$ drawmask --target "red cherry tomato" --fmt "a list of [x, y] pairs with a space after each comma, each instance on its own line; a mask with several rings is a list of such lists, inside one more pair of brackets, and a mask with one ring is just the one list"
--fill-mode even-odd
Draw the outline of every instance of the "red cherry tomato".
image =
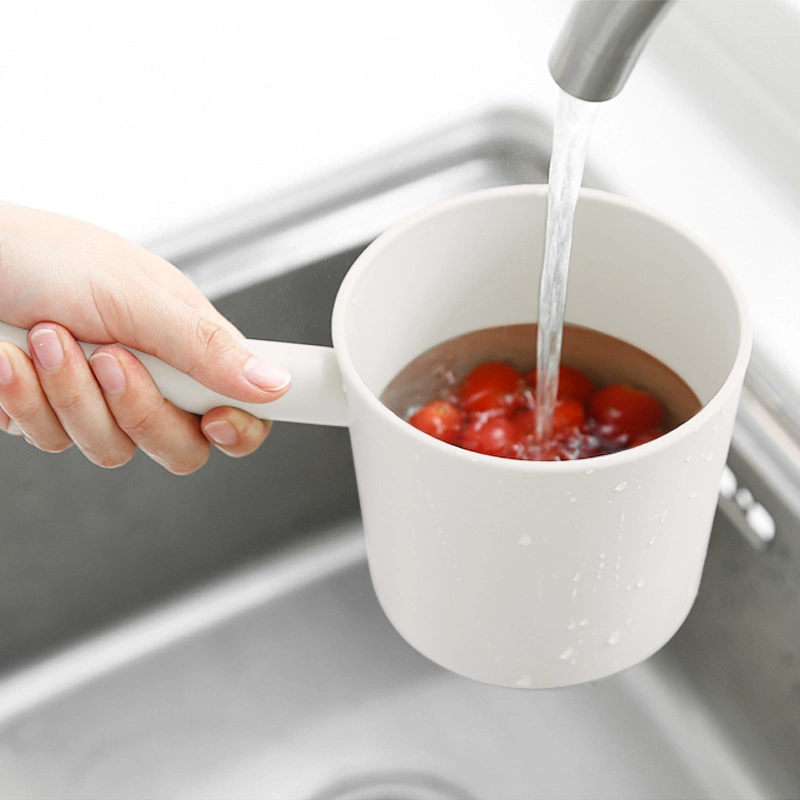
[[462, 448], [488, 455], [509, 457], [513, 457], [521, 439], [520, 431], [509, 419], [502, 417], [492, 417], [487, 419], [476, 418], [467, 423], [461, 436], [459, 443]]
[[624, 436], [631, 440], [660, 426], [663, 418], [663, 408], [657, 399], [647, 392], [624, 384], [614, 384], [601, 389], [591, 398], [590, 411], [604, 434], [614, 437]]
[[[580, 429], [583, 425], [585, 420], [585, 413], [583, 405], [578, 401], [572, 398], [557, 399], [553, 414], [553, 433], [557, 434], [569, 431], [576, 428]], [[534, 409], [523, 408], [516, 411], [510, 417], [511, 422], [516, 425], [520, 432], [528, 434], [535, 433], [536, 427], [536, 413]]]
[[521, 408], [513, 413], [509, 420], [516, 426], [520, 433], [525, 434], [531, 434], [535, 432], [535, 410], [531, 408]]
[[585, 420], [585, 413], [583, 404], [579, 400], [569, 397], [557, 400], [553, 413], [553, 430], [554, 434], [576, 428], [581, 428]]
[[[588, 403], [594, 391], [594, 384], [582, 371], [562, 364], [559, 365], [558, 398], [573, 398], [584, 404]], [[537, 371], [534, 370], [528, 374], [527, 378], [532, 387], [537, 387]]]
[[484, 362], [473, 369], [462, 381], [459, 388], [459, 397], [462, 408], [468, 412], [479, 412], [496, 410], [509, 411], [520, 402], [519, 388], [523, 380], [521, 373], [509, 364], [498, 362]]
[[436, 438], [451, 444], [455, 444], [460, 435], [464, 419], [464, 413], [452, 403], [442, 400], [435, 400], [420, 408], [409, 420], [412, 425], [422, 431]]

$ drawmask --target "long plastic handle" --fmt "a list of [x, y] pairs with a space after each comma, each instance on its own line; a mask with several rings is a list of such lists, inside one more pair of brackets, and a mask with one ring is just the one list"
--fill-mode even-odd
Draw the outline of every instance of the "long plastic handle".
[[[260, 418], [281, 421], [340, 426], [348, 426], [348, 406], [337, 361], [332, 348], [319, 346], [258, 340], [244, 340], [243, 344], [253, 353], [263, 360], [280, 365], [290, 372], [292, 380], [290, 388], [284, 396], [272, 402], [261, 404], [241, 402], [212, 391], [178, 370], [150, 355], [128, 348], [145, 366], [164, 397], [186, 411], [202, 414], [217, 406], [233, 406], [244, 410]], [[11, 342], [29, 354], [26, 330], [0, 322], [0, 341]], [[99, 345], [80, 344], [88, 358]]]

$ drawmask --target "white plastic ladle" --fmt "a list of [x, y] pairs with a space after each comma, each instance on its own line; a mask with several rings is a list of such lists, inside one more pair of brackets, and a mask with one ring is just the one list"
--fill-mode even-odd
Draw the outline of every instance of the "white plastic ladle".
[[[348, 424], [348, 409], [340, 372], [333, 349], [329, 347], [247, 339], [242, 343], [262, 360], [280, 365], [289, 370], [292, 380], [291, 387], [285, 395], [277, 400], [262, 404], [241, 402], [212, 391], [185, 374], [151, 355], [127, 347], [143, 364], [153, 378], [163, 396], [182, 409], [193, 413], [202, 414], [217, 406], [233, 406], [244, 410], [260, 418], [281, 421], [343, 426]], [[19, 347], [29, 354], [26, 330], [0, 322], [0, 341], [7, 341]], [[87, 359], [100, 345], [80, 343]]]

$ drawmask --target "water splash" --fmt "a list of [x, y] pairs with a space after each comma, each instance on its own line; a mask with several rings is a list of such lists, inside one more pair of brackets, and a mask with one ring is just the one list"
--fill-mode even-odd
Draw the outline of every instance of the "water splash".
[[539, 321], [537, 351], [536, 437], [540, 442], [552, 436], [553, 413], [558, 389], [558, 367], [560, 361], [569, 264], [575, 211], [582, 179], [589, 136], [598, 104], [577, 99], [561, 91], [555, 116], [553, 142], [549, 176], [544, 260], [539, 292]]

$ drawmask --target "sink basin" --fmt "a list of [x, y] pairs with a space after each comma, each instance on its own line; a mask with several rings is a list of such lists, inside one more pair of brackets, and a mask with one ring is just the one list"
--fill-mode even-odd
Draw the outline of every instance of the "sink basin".
[[[347, 431], [314, 426], [276, 425], [263, 451], [241, 462], [216, 454], [206, 468], [188, 478], [171, 477], [140, 455], [122, 470], [102, 472], [74, 453], [46, 456], [17, 440], [4, 440], [0, 500], [5, 513], [0, 556], [0, 794], [8, 798], [297, 798], [301, 800], [442, 800], [449, 798], [800, 798], [800, 499], [796, 403], [764, 359], [757, 357], [746, 386], [700, 594], [688, 621], [668, 645], [645, 663], [595, 684], [549, 691], [503, 690], [469, 681], [434, 666], [404, 643], [382, 614], [369, 581]], [[330, 311], [339, 282], [361, 249], [386, 226], [418, 207], [456, 193], [499, 184], [545, 181], [550, 132], [540, 120], [520, 113], [500, 112], [473, 119], [376, 159], [156, 242], [153, 247], [186, 271], [247, 336], [329, 344]], [[600, 173], [590, 171], [587, 184], [612, 187]]]

